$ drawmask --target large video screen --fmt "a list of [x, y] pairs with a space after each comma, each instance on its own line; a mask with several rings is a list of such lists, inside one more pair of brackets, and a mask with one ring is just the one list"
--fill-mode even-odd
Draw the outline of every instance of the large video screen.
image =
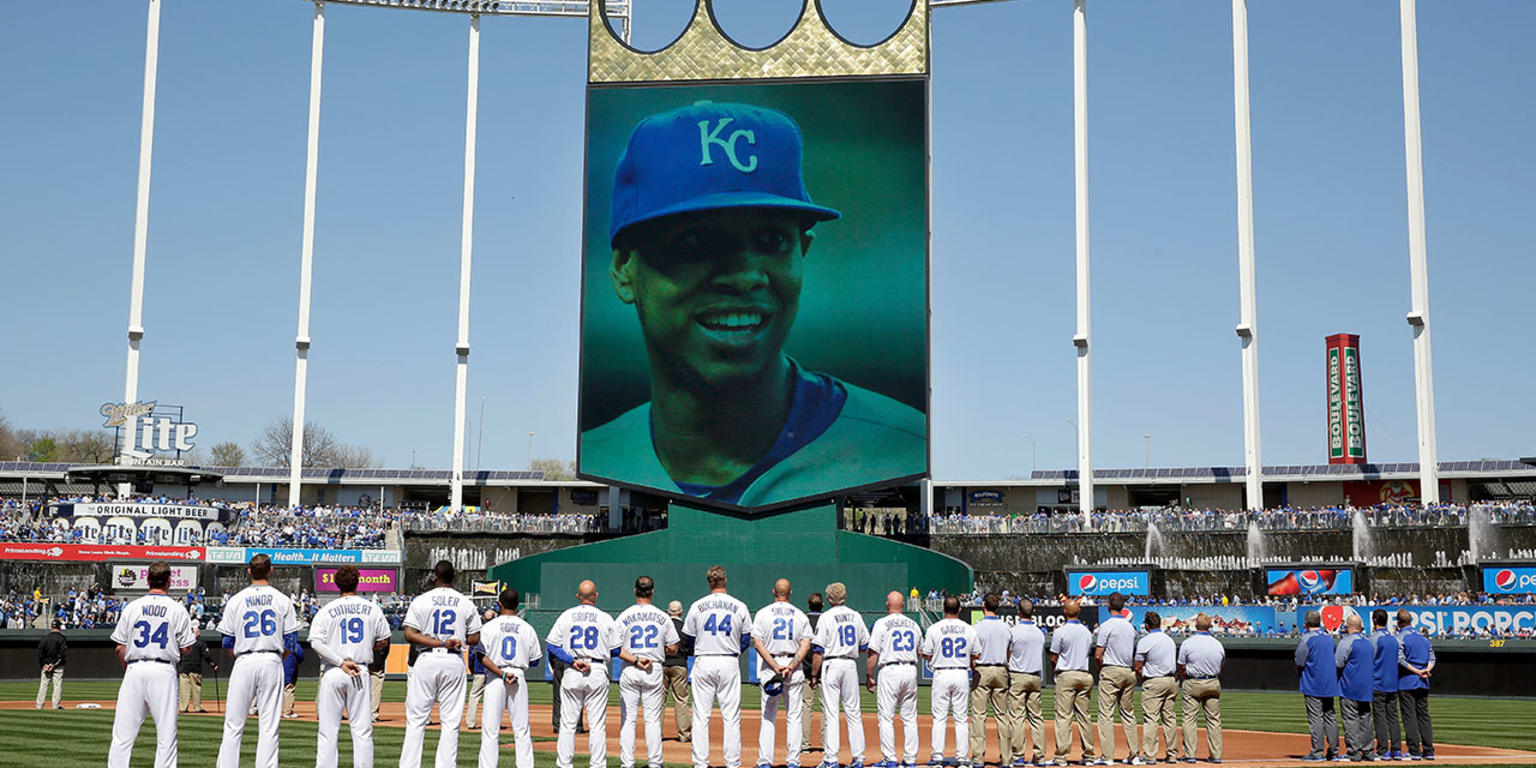
[[1347, 595], [1355, 593], [1353, 568], [1336, 566], [1328, 568], [1266, 569], [1265, 576], [1267, 586], [1266, 594], [1272, 596], [1319, 595]]
[[582, 478], [639, 488], [709, 507], [757, 511], [923, 476], [928, 473], [928, 219], [927, 80], [915, 79], [745, 82], [588, 88], [578, 467]]

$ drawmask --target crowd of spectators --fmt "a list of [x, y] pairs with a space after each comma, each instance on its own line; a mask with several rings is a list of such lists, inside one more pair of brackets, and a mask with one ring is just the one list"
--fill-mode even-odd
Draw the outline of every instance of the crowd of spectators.
[[404, 520], [406, 531], [424, 531], [523, 533], [579, 534], [602, 532], [606, 530], [606, 517], [597, 514], [564, 512], [552, 514], [498, 514], [492, 512], [466, 510], [457, 512], [444, 511], [407, 513]]

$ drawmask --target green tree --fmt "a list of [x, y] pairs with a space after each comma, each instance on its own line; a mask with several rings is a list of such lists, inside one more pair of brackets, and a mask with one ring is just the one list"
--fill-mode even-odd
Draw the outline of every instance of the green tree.
[[45, 435], [34, 440], [30, 445], [27, 456], [29, 461], [38, 462], [50, 462], [58, 460], [58, 446], [53, 437]]
[[530, 461], [530, 470], [543, 471], [545, 480], [564, 481], [576, 479], [576, 462], [550, 458], [540, 458]]
[[210, 450], [211, 463], [216, 466], [233, 467], [245, 465], [246, 458], [244, 450], [238, 443], [231, 441], [216, 443]]

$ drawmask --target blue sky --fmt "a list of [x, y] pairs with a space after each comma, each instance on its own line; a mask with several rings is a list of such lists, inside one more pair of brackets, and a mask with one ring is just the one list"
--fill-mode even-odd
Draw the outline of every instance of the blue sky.
[[[1095, 465], [1141, 466], [1147, 432], [1155, 465], [1241, 464], [1230, 5], [1220, 1], [1089, 0], [1090, 145], [1095, 357]], [[998, 478], [1030, 471], [1032, 437], [1041, 469], [1073, 465], [1075, 411], [1070, 0], [1017, 1], [935, 12], [933, 32], [933, 430], [937, 478]], [[1337, 331], [1361, 334], [1371, 459], [1415, 460], [1398, 14], [1393, 0], [1255, 0], [1250, 7], [1263, 439], [1266, 463], [1324, 462], [1323, 336]], [[141, 384], [143, 398], [184, 404], [204, 447], [228, 438], [243, 443], [291, 407], [310, 34], [307, 2], [164, 0]], [[467, 20], [455, 15], [332, 6], [328, 9], [308, 415], [346, 441], [368, 445], [389, 465], [447, 466], [450, 461]], [[112, 1], [66, 17], [45, 3], [16, 3], [0, 30], [5, 119], [0, 121], [0, 244], [10, 331], [0, 337], [0, 407], [16, 427], [98, 427], [97, 405], [122, 396], [146, 4]], [[1440, 456], [1445, 460], [1536, 455], [1533, 211], [1536, 4], [1520, 0], [1421, 0], [1418, 13]], [[472, 426], [486, 397], [483, 467], [523, 467], [531, 430], [537, 456], [574, 458], [585, 27], [579, 19], [484, 20], [469, 404]], [[799, 0], [717, 0], [723, 23], [747, 44], [774, 40], [799, 10]], [[900, 14], [891, 0], [826, 0], [829, 15], [855, 39], [880, 38]], [[691, 1], [637, 0], [636, 42], [653, 48], [677, 32]]]

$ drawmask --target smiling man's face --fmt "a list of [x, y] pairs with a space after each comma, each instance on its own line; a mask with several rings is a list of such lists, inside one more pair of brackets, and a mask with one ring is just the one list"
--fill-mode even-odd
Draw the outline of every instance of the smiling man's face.
[[803, 258], [812, 238], [795, 214], [767, 209], [722, 209], [674, 216], [652, 222], [615, 250], [611, 275], [618, 298], [635, 306], [653, 365], [660, 365], [681, 383], [709, 389], [736, 387], [755, 381], [773, 369], [796, 317], [803, 276]]

